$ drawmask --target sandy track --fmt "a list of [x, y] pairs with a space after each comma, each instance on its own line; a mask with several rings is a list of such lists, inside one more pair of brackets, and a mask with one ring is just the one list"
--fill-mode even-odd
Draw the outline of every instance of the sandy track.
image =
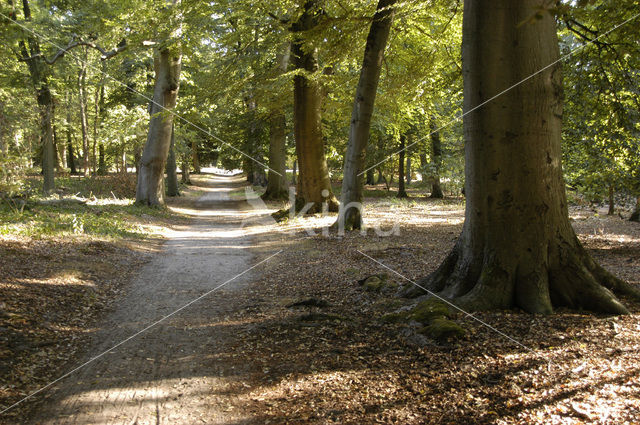
[[[149, 424], [243, 423], [249, 420], [236, 410], [231, 414], [225, 411], [233, 395], [225, 392], [221, 376], [225, 368], [215, 356], [233, 336], [233, 331], [219, 322], [234, 310], [234, 293], [241, 291], [258, 271], [251, 271], [128, 342], [101, 357], [46, 391], [47, 396], [31, 423], [38, 424]], [[239, 228], [246, 203], [230, 198], [229, 192], [244, 186], [239, 178], [214, 176], [208, 179], [207, 193], [186, 208], [194, 217], [190, 224], [170, 231], [162, 252], [143, 268], [126, 295], [96, 333], [96, 337], [84, 360], [88, 360], [249, 268], [253, 263], [249, 251], [250, 237]]]

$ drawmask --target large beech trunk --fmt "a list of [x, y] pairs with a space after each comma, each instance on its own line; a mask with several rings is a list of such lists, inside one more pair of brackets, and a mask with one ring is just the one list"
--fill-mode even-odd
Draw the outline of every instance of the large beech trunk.
[[176, 104], [178, 94], [181, 64], [181, 54], [164, 49], [157, 53], [154, 61], [155, 75], [155, 84], [148, 135], [139, 165], [136, 195], [136, 203], [150, 205], [164, 205], [163, 181], [165, 166], [170, 146], [173, 123], [173, 116], [171, 112]]
[[369, 140], [371, 120], [382, 66], [383, 57], [394, 15], [394, 5], [397, 0], [379, 0], [376, 13], [372, 22], [366, 42], [363, 62], [354, 101], [351, 120], [349, 138], [344, 166], [341, 200], [342, 206], [337, 224], [346, 230], [358, 229], [362, 227], [363, 177], [365, 162], [366, 148]]
[[464, 5], [463, 44], [464, 108], [467, 113], [464, 120], [466, 174], [466, 217], [462, 233], [453, 250], [436, 272], [420, 283], [466, 309], [475, 310], [518, 307], [531, 313], [550, 313], [555, 305], [612, 313], [627, 313], [626, 309], [615, 297], [612, 290], [637, 295], [639, 291], [614, 277], [594, 262], [579, 242], [569, 222], [562, 170], [560, 145], [562, 108], [561, 97], [562, 84], [559, 64], [554, 65], [476, 110], [471, 109], [559, 59], [555, 18], [544, 12], [539, 19], [533, 19], [545, 4], [545, 0], [466, 0]]
[[296, 36], [292, 44], [292, 52], [296, 69], [300, 70], [299, 74], [294, 77], [294, 133], [299, 171], [296, 195], [296, 209], [301, 209], [310, 204], [310, 208], [305, 209], [309, 213], [321, 212], [323, 203], [327, 203], [329, 211], [337, 211], [339, 204], [332, 192], [329, 174], [325, 156], [324, 144], [321, 119], [322, 115], [322, 90], [314, 75], [318, 70], [317, 49], [307, 43], [300, 33], [313, 29], [317, 24], [320, 13], [317, 0], [308, 0], [304, 6], [304, 12], [297, 22], [293, 24], [292, 29]]
[[[267, 182], [267, 189], [262, 199], [287, 199], [289, 185], [286, 178], [286, 118], [281, 106], [276, 106], [273, 110], [269, 122], [269, 168]], [[282, 52], [276, 58], [278, 74], [285, 73], [289, 64], [290, 54], [290, 45], [288, 42]]]

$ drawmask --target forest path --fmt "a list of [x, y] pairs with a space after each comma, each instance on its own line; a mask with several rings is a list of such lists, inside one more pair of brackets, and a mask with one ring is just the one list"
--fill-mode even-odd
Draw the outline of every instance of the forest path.
[[[46, 391], [47, 397], [31, 422], [37, 424], [219, 424], [240, 424], [249, 421], [237, 411], [230, 413], [227, 407], [234, 396], [225, 390], [224, 376], [237, 371], [237, 366], [224, 365], [224, 343], [234, 338], [233, 328], [222, 323], [225, 315], [232, 313], [239, 305], [233, 298], [256, 276], [250, 271], [89, 364]], [[178, 201], [179, 210], [194, 217], [190, 223], [170, 230], [162, 251], [142, 269], [119, 304], [95, 333], [95, 337], [84, 361], [100, 354], [132, 335], [248, 269], [255, 263], [249, 250], [251, 238], [241, 226], [247, 204], [239, 194], [245, 184], [241, 177], [210, 175], [197, 183], [207, 192], [202, 197]]]

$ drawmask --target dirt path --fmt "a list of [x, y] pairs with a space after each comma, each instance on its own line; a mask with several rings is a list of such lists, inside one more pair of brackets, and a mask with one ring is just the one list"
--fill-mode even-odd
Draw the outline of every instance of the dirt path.
[[[233, 338], [233, 331], [220, 324], [223, 318], [234, 311], [234, 295], [246, 287], [255, 272], [249, 272], [93, 362], [46, 391], [47, 398], [31, 423], [38, 424], [148, 424], [243, 423], [247, 420], [238, 413], [225, 412], [234, 394], [225, 394], [221, 377], [226, 366], [216, 359], [227, 341]], [[162, 253], [145, 266], [122, 301], [100, 329], [84, 361], [100, 354], [132, 335], [249, 268], [254, 262], [249, 251], [250, 237], [239, 228], [246, 203], [229, 196], [231, 191], [240, 189], [243, 185], [240, 178], [211, 176], [207, 180], [207, 192], [195, 202], [182, 202], [181, 209], [195, 217], [189, 225], [170, 231]]]

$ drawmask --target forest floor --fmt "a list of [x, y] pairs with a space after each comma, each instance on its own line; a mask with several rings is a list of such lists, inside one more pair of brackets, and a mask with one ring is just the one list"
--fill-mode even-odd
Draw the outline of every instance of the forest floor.
[[[551, 316], [535, 316], [515, 311], [479, 313], [474, 316], [524, 345], [519, 345], [462, 313], [453, 318], [467, 331], [461, 339], [436, 342], [421, 336], [416, 323], [387, 323], [380, 318], [407, 303], [394, 295], [404, 279], [377, 265], [366, 254], [412, 280], [431, 273], [449, 251], [461, 229], [464, 213], [460, 199], [432, 200], [421, 197], [399, 200], [378, 196], [368, 199], [366, 221], [385, 230], [398, 223], [399, 233], [391, 236], [322, 234], [321, 228], [332, 223], [335, 217], [296, 218], [276, 225], [268, 214], [284, 205], [249, 199], [250, 207], [226, 209], [194, 208], [195, 193], [201, 196], [210, 177], [202, 177], [192, 194], [173, 202], [175, 214], [200, 216], [201, 229], [176, 242], [169, 233], [164, 253], [158, 253], [158, 243], [139, 243], [138, 249], [152, 250], [154, 255], [117, 255], [117, 248], [107, 255], [102, 244], [63, 268], [71, 273], [85, 264], [102, 261], [120, 272], [97, 274], [97, 288], [117, 275], [119, 281], [103, 285], [119, 288], [98, 298], [112, 300], [89, 326], [68, 327], [64, 344], [31, 342], [28, 349], [36, 367], [24, 376], [24, 382], [2, 383], [2, 406], [72, 368], [87, 356], [86, 341], [93, 340], [93, 354], [153, 322], [152, 317], [199, 296], [225, 277], [211, 277], [203, 287], [188, 276], [213, 268], [226, 276], [242, 264], [251, 265], [282, 251], [221, 291], [188, 307], [182, 312], [60, 382], [61, 389], [51, 388], [1, 417], [0, 422], [19, 423], [30, 410], [53, 419], [64, 408], [76, 411], [76, 423], [248, 423], [296, 424], [365, 423], [432, 424], [485, 423], [632, 424], [640, 421], [640, 304], [624, 299], [633, 314], [617, 317], [562, 310]], [[572, 210], [573, 226], [593, 256], [616, 275], [640, 285], [640, 225], [585, 208]], [[162, 259], [182, 251], [195, 258], [178, 264], [167, 281], [160, 280]], [[27, 265], [49, 264], [55, 256], [44, 257], [29, 245], [17, 245], [7, 256], [28, 254]], [[24, 292], [41, 301], [47, 297], [30, 289], [38, 277], [56, 274], [22, 267]], [[379, 291], [368, 291], [357, 282], [375, 273], [387, 273], [387, 284]], [[85, 298], [76, 296], [46, 309], [49, 315], [86, 303]], [[144, 274], [159, 288], [155, 295], [140, 292]], [[56, 359], [65, 343], [86, 354]], [[230, 188], [229, 198], [241, 200], [246, 195], [240, 184]], [[158, 225], [189, 232], [184, 225], [152, 218]], [[128, 310], [129, 317], [117, 333], [113, 320]], [[150, 260], [137, 278], [131, 270]], [[211, 227], [222, 226], [215, 238], [208, 234]], [[168, 418], [173, 413], [186, 415], [181, 420]], [[71, 418], [58, 416], [58, 420], [69, 424]], [[210, 256], [210, 266], [201, 255]]]

